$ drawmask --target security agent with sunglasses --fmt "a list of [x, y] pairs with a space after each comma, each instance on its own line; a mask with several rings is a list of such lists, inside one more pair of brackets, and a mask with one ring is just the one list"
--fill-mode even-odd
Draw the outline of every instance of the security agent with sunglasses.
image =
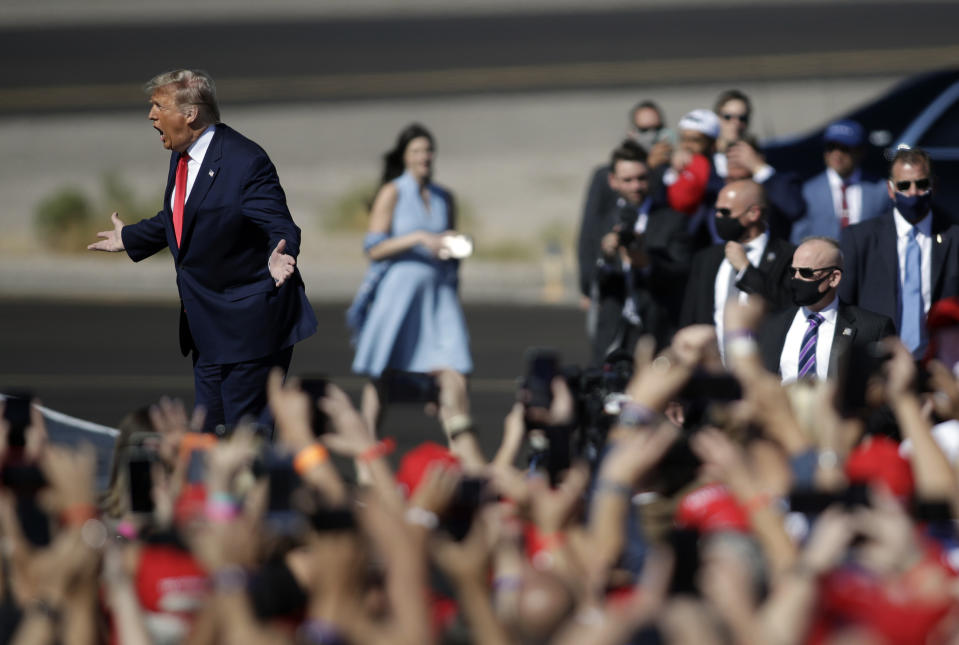
[[868, 175], [861, 170], [860, 165], [864, 152], [865, 139], [863, 129], [858, 122], [846, 119], [830, 124], [826, 129], [823, 137], [825, 170], [803, 184], [802, 195], [805, 205], [805, 216], [793, 224], [790, 240], [795, 244], [810, 236], [826, 236], [838, 239], [842, 228], [880, 216], [890, 208], [885, 181], [880, 177]]
[[892, 318], [902, 341], [917, 358], [922, 355], [928, 342], [925, 319], [932, 302], [959, 295], [959, 227], [953, 225], [949, 215], [932, 207], [931, 201], [934, 188], [930, 158], [923, 150], [900, 146], [892, 162], [886, 193], [895, 206], [882, 216], [845, 228], [841, 238], [841, 246], [845, 259], [846, 272], [840, 287], [841, 300]]
[[725, 242], [707, 247], [694, 255], [680, 318], [680, 326], [695, 324], [715, 324], [719, 339], [723, 334], [723, 314], [726, 302], [733, 298], [744, 300], [748, 294], [762, 295], [770, 311], [777, 311], [789, 305], [787, 270], [792, 259], [794, 248], [788, 241], [770, 236], [768, 231], [765, 194], [761, 185], [749, 179], [729, 182], [720, 191], [715, 203], [716, 230], [718, 234]]
[[793, 254], [789, 290], [794, 306], [768, 317], [760, 328], [758, 338], [761, 356], [766, 368], [780, 375], [785, 382], [804, 378], [823, 379], [836, 377], [841, 358], [850, 355], [863, 356], [870, 344], [895, 333], [892, 321], [887, 317], [841, 302], [837, 296], [843, 278], [843, 257], [836, 240], [826, 237], [812, 237], [803, 241]]
[[601, 219], [601, 236], [591, 236], [585, 230], [579, 244], [593, 260], [589, 276], [591, 303], [587, 326], [590, 331], [593, 365], [601, 365], [609, 354], [617, 350], [632, 351], [640, 334], [652, 334], [660, 347], [667, 344], [676, 326], [682, 291], [689, 270], [691, 250], [684, 217], [675, 211], [655, 207], [649, 195], [649, 171], [643, 149], [632, 140], [625, 140], [612, 152], [608, 182], [617, 195], [617, 202]]

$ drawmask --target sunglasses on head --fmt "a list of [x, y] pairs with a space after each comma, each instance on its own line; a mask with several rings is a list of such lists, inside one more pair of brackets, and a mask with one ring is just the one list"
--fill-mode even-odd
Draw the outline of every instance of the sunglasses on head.
[[817, 268], [801, 267], [791, 267], [789, 269], [790, 274], [794, 276], [797, 272], [802, 278], [809, 279], [814, 278], [816, 274], [825, 271], [841, 270], [841, 268], [837, 266], [833, 266]]
[[895, 187], [899, 192], [905, 192], [909, 190], [911, 185], [915, 184], [916, 189], [921, 192], [923, 192], [929, 189], [931, 185], [931, 180], [928, 178], [923, 178], [912, 181], [910, 180], [897, 181], [893, 183]]
[[726, 121], [737, 120], [742, 123], [749, 123], [749, 115], [744, 114], [722, 113], [721, 118]]

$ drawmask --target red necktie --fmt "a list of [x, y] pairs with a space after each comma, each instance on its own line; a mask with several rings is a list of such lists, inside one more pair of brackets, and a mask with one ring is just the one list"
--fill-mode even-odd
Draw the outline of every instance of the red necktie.
[[846, 227], [850, 224], [849, 209], [847, 199], [847, 192], [848, 184], [844, 181], [841, 185], [841, 229]]
[[189, 154], [183, 153], [179, 158], [176, 171], [174, 200], [173, 209], [173, 222], [175, 235], [178, 248], [181, 242], [181, 237], [183, 225], [183, 215], [187, 186]]

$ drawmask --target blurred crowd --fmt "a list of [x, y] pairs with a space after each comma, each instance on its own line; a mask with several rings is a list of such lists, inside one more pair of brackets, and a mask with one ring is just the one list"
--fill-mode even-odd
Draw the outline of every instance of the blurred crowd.
[[[377, 436], [378, 410], [400, 396], [382, 390], [386, 379], [372, 379], [376, 411], [360, 413], [349, 396], [329, 380], [300, 381], [274, 369], [266, 382], [271, 427], [249, 421], [205, 433], [204, 413], [166, 398], [121, 422], [107, 490], [96, 490], [93, 450], [50, 444], [40, 412], [29, 398], [6, 397], [0, 427], [0, 641], [22, 644], [274, 643], [377, 644], [942, 643], [959, 641], [959, 317], [959, 235], [949, 215], [932, 206], [933, 167], [918, 148], [895, 151], [888, 178], [865, 177], [858, 167], [865, 135], [857, 123], [841, 120], [824, 130], [822, 174], [804, 181], [787, 169], [769, 167], [748, 128], [752, 109], [747, 95], [731, 89], [709, 109], [692, 110], [671, 130], [654, 102], [641, 102], [629, 114], [629, 134], [590, 178], [579, 243], [580, 281], [592, 352], [590, 366], [564, 366], [552, 350], [529, 350], [527, 371], [500, 428], [477, 428], [471, 414], [468, 366], [431, 373], [426, 388], [405, 396], [424, 403], [446, 437], [397, 456], [392, 438]], [[407, 173], [377, 198], [382, 222], [368, 248], [395, 252], [385, 232], [404, 197], [404, 176], [429, 175], [433, 137], [414, 127], [395, 147]], [[500, 436], [494, 456], [482, 453], [478, 432]], [[415, 229], [399, 253], [424, 242]]]

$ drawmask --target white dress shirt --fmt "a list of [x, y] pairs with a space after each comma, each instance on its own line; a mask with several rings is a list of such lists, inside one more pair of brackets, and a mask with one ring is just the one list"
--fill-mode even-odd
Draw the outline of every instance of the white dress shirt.
[[[186, 152], [190, 157], [187, 165], [188, 169], [187, 187], [184, 202], [188, 201], [189, 196], [208, 148], [213, 137], [215, 129], [215, 125], [210, 125], [204, 131], [197, 140], [192, 143], [188, 148]], [[173, 210], [175, 195], [176, 191], [172, 190], [170, 198], [170, 209]]]
[[[808, 318], [813, 312], [805, 307], [800, 307], [797, 311], [786, 335], [780, 359], [780, 373], [784, 382], [795, 381], [798, 377], [798, 368], [799, 354], [802, 348], [802, 340], [809, 326]], [[819, 312], [824, 318], [823, 322], [819, 324], [816, 349], [816, 377], [824, 381], [827, 377], [832, 346], [835, 334], [838, 311], [838, 298], [834, 298], [832, 302]]]
[[[861, 221], [862, 209], [862, 198], [861, 171], [857, 169], [850, 176], [846, 190], [846, 201], [849, 220], [849, 224], [855, 224]], [[843, 180], [833, 168], [827, 168], [826, 173], [831, 192], [832, 200], [837, 220], [842, 218], [842, 190]]]
[[[726, 301], [730, 295], [729, 291], [734, 269], [728, 259], [724, 258], [721, 263], [717, 272], [714, 284], [714, 321], [716, 328], [717, 338], [723, 339], [723, 317]], [[758, 267], [762, 259], [768, 240], [768, 234], [764, 232], [744, 245], [750, 266]], [[749, 295], [737, 289], [739, 301], [744, 303]], [[735, 274], [736, 283], [740, 280], [748, 267]], [[724, 343], [720, 342], [721, 348]]]

